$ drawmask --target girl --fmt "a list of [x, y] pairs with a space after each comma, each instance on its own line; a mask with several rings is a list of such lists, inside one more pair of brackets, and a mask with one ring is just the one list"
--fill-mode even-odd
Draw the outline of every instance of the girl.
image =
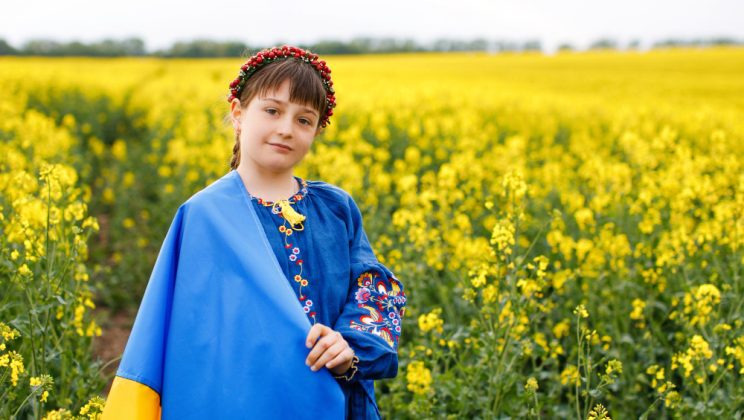
[[333, 113], [335, 101], [331, 71], [316, 55], [296, 47], [285, 46], [262, 51], [250, 58], [230, 86], [230, 118], [236, 131], [230, 172], [191, 197], [178, 208], [157, 259], [105, 407], [103, 418], [381, 418], [375, 400], [373, 379], [396, 377], [398, 365], [397, 350], [406, 299], [402, 284], [391, 271], [377, 260], [364, 230], [360, 210], [350, 195], [339, 187], [324, 182], [305, 180], [292, 174], [295, 166], [300, 163]]

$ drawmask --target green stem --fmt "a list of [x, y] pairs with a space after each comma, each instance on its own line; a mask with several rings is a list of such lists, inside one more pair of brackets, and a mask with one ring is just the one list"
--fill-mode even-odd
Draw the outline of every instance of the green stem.
[[36, 350], [34, 336], [33, 316], [32, 314], [33, 300], [30, 295], [30, 291], [31, 287], [24, 287], [24, 293], [27, 298], [28, 302], [27, 312], [28, 314], [29, 336], [29, 340], [31, 344], [31, 356], [32, 360], [31, 367], [31, 376], [35, 375], [37, 371], [36, 360]]
[[588, 339], [586, 344], [585, 367], [586, 381], [585, 390], [586, 394], [589, 399], [584, 408], [584, 418], [588, 418], [588, 413], [594, 401], [594, 400], [589, 391], [591, 384], [591, 377], [592, 371], [590, 349], [591, 344]]
[[648, 408], [639, 418], [639, 420], [644, 420], [648, 419], [648, 417], [651, 411], [656, 405], [656, 404], [662, 400], [662, 397], [658, 397]]
[[36, 390], [33, 390], [32, 392], [27, 395], [27, 396], [22, 402], [11, 417], [11, 419], [15, 419], [17, 415], [24, 406], [29, 399], [30, 398], [36, 394]]
[[[581, 354], [582, 338], [580, 332], [580, 314], [577, 314], [577, 320], [576, 333], [578, 345], [577, 358], [577, 373], [580, 379]], [[579, 402], [579, 390], [580, 382], [575, 384], [575, 407], [577, 418], [577, 420], [581, 420], [581, 412]]]
[[720, 372], [716, 379], [712, 382], [711, 387], [713, 389], [715, 389], [715, 387], [721, 379], [727, 374], [726, 366], [728, 362], [722, 366], [720, 366]]
[[[508, 325], [504, 335], [504, 344], [502, 349], [499, 355], [499, 360], [497, 365], [495, 377], [498, 378], [501, 373], [501, 368], [505, 353], [510, 342], [510, 332], [512, 328], [514, 321], [511, 321]], [[492, 407], [492, 413], [496, 414], [500, 405], [502, 387], [500, 384], [497, 388], [496, 398], [494, 400]]]
[[[6, 381], [4, 380], [8, 377], [10, 370], [11, 369], [7, 369], [0, 379], [0, 385], [1, 385]], [[4, 401], [5, 399], [5, 397], [11, 388], [12, 387], [6, 387], [4, 392], [3, 393], [0, 397], [0, 401]]]
[[[49, 284], [51, 281], [51, 270], [52, 262], [50, 252], [50, 237], [49, 233], [50, 229], [51, 199], [51, 178], [47, 177], [47, 213], [45, 231], [46, 266], [46, 290], [47, 292], [45, 298], [49, 296]], [[45, 355], [46, 339], [46, 325], [42, 328], [41, 347], [40, 345], [41, 356], [41, 372], [45, 371], [46, 367], [45, 365], [46, 359]], [[48, 312], [47, 315], [47, 322], [44, 324], [48, 325]], [[42, 300], [46, 303], [46, 299]]]
[[709, 401], [709, 391], [707, 385], [708, 380], [707, 378], [708, 376], [705, 368], [705, 364], [704, 361], [701, 361], [701, 369], [703, 377], [702, 390], [703, 388], [703, 401], [706, 403], [710, 402]]

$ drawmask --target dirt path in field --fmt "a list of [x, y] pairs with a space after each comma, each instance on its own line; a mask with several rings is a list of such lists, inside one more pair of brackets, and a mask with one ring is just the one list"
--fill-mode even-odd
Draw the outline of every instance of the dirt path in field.
[[93, 339], [93, 347], [94, 357], [99, 358], [105, 364], [109, 363], [103, 371], [104, 376], [112, 378], [108, 382], [104, 391], [105, 395], [108, 395], [113, 377], [119, 365], [119, 361], [129, 336], [132, 324], [134, 320], [134, 314], [124, 311], [112, 314], [107, 312], [105, 309], [97, 310], [100, 314], [96, 317], [101, 320], [102, 335]]
[[[107, 396], [109, 392], [114, 375], [118, 367], [120, 358], [127, 342], [136, 313], [125, 310], [114, 313], [104, 307], [97, 307], [94, 311], [94, 317], [100, 325], [102, 330], [102, 336], [93, 338], [93, 348], [94, 358], [100, 359], [105, 366], [103, 370], [103, 376], [109, 378], [103, 392]], [[96, 214], [100, 226], [96, 245], [105, 248], [109, 240], [109, 214]]]

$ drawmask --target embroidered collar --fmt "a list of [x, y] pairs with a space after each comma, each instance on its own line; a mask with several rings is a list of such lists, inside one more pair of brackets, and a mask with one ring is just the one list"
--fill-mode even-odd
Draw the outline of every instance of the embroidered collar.
[[[307, 181], [297, 176], [293, 176], [298, 182], [300, 186], [300, 190], [295, 194], [291, 196], [286, 200], [291, 204], [295, 203], [302, 200], [306, 195], [308, 191], [308, 185]], [[249, 191], [248, 195], [253, 199], [257, 200], [258, 203], [266, 207], [274, 206], [276, 203], [275, 201], [271, 201], [252, 195]]]

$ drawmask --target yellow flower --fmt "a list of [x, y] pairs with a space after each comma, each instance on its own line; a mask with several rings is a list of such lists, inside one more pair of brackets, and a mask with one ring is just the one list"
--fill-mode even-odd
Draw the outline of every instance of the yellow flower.
[[637, 321], [635, 325], [641, 329], [645, 328], [644, 316], [643, 312], [646, 306], [646, 304], [643, 300], [639, 299], [634, 299], [632, 302], [633, 309], [630, 314], [630, 319]]
[[114, 198], [115, 198], [113, 190], [109, 187], [106, 187], [103, 191], [102, 198], [104, 203], [109, 204], [113, 204], [114, 202]]
[[560, 380], [563, 385], [580, 385], [581, 379], [577, 367], [574, 365], [568, 364], [560, 374]]
[[127, 155], [127, 146], [125, 141], [121, 139], [116, 139], [111, 148], [111, 153], [114, 158], [120, 161], [125, 160]]
[[613, 359], [608, 362], [608, 363], [606, 367], [606, 375], [610, 375], [616, 372], [617, 374], [621, 374], [623, 371], [623, 367], [622, 362], [618, 361], [620, 360]]
[[546, 275], [546, 271], [549, 264], [549, 259], [543, 255], [539, 255], [532, 260], [536, 265], [535, 273], [538, 279], [543, 279]]
[[694, 335], [691, 341], [691, 345], [690, 349], [693, 350], [693, 354], [698, 357], [707, 359], [711, 358], [713, 354], [711, 350], [709, 345], [702, 336], [698, 335]]
[[555, 325], [552, 330], [553, 333], [555, 337], [559, 339], [563, 337], [568, 335], [570, 327], [570, 322], [567, 320], [563, 320]]
[[583, 304], [579, 304], [574, 310], [573, 313], [581, 318], [586, 318], [590, 317], [588, 312]]
[[87, 207], [85, 203], [79, 202], [72, 202], [65, 210], [65, 221], [71, 221], [73, 220], [78, 221], [83, 219], [85, 215], [86, 209]]
[[602, 404], [597, 404], [589, 413], [587, 420], [612, 420], [605, 408]]
[[[729, 356], [733, 356], [738, 362], [740, 366], [739, 374], [744, 374], [744, 336], [741, 336], [734, 340], [733, 346], [726, 346], [724, 350], [725, 354]], [[733, 369], [733, 363], [726, 368]]]
[[500, 252], [499, 256], [503, 259], [512, 253], [512, 248], [515, 244], [515, 227], [507, 220], [502, 220], [498, 221], [492, 230], [491, 235], [490, 243], [496, 246], [496, 250]]
[[486, 284], [488, 271], [487, 267], [481, 267], [480, 269], [471, 271], [470, 276], [471, 274], [471, 283], [473, 287], [477, 288], [481, 288]]
[[681, 398], [680, 394], [676, 391], [671, 391], [666, 394], [664, 401], [665, 399], [665, 405], [667, 408], [674, 409], [681, 400]]
[[[689, 320], [690, 325], [695, 326], [697, 325], [702, 326], [706, 325], [711, 318], [715, 315], [715, 306], [720, 303], [720, 291], [714, 284], [704, 284], [695, 288], [683, 296], [682, 302], [684, 306], [681, 313], [683, 318]], [[675, 311], [670, 316], [671, 320], [680, 316], [679, 311]]]
[[589, 227], [594, 226], [594, 217], [593, 212], [587, 208], [583, 208], [574, 213], [574, 217], [578, 225], [580, 230], [585, 230]]
[[407, 389], [417, 395], [424, 395], [429, 393], [432, 382], [431, 371], [425, 367], [424, 363], [420, 361], [412, 361], [408, 366], [406, 371]]
[[19, 375], [25, 372], [25, 368], [23, 364], [23, 358], [18, 352], [12, 351], [8, 353], [0, 356], [0, 366], [9, 366], [11, 371], [11, 382], [13, 386], [17, 386], [19, 378]]
[[85, 228], [90, 227], [93, 231], [97, 232], [100, 228], [98, 222], [96, 218], [92, 216], [89, 216], [83, 221], [82, 228]]
[[720, 291], [714, 284], [703, 284], [694, 290], [695, 304], [696, 313], [691, 322], [692, 325], [700, 324], [701, 325], [706, 324], [714, 308], [714, 306], [720, 303]]
[[491, 284], [482, 289], [483, 301], [485, 303], [492, 303], [496, 301], [498, 297], [498, 289], [495, 285]]
[[522, 279], [517, 280], [516, 285], [521, 291], [523, 296], [528, 297], [535, 295], [539, 297], [539, 293], [541, 289], [541, 287], [539, 283], [531, 279], [526, 279], [522, 278]]
[[69, 420], [74, 418], [73, 413], [66, 409], [59, 409], [57, 410], [53, 410], [48, 412], [46, 416], [42, 420]]
[[558, 357], [564, 354], [564, 352], [563, 348], [559, 342], [555, 340], [552, 340], [550, 346], [550, 357], [556, 360], [558, 359]]
[[97, 324], [95, 321], [91, 321], [86, 329], [85, 336], [91, 337], [96, 336], [101, 336], [102, 334], [102, 330]]
[[539, 386], [537, 380], [533, 377], [529, 377], [524, 387], [525, 389], [528, 393], [533, 394], [538, 390]]
[[20, 336], [20, 333], [15, 329], [2, 322], [0, 322], [0, 335], [2, 335], [4, 341], [11, 341]]
[[517, 202], [522, 200], [527, 191], [527, 186], [524, 180], [524, 176], [520, 170], [514, 170], [504, 175], [502, 182], [503, 192], [503, 196], [509, 196]]
[[709, 345], [701, 335], [694, 335], [690, 341], [690, 346], [686, 351], [672, 355], [672, 369], [681, 368], [685, 378], [689, 377], [695, 368], [695, 366], [704, 363], [704, 361], [713, 357], [713, 353]]
[[94, 396], [82, 407], [79, 412], [80, 416], [86, 416], [90, 419], [99, 419], [105, 405], [105, 401], [102, 397], [98, 396]]
[[732, 329], [730, 325], [726, 323], [720, 323], [714, 327], [713, 332], [716, 334], [721, 334]]
[[32, 275], [32, 272], [26, 264], [24, 263], [19, 267], [18, 272], [21, 276], [28, 276]]
[[122, 180], [122, 185], [126, 188], [133, 186], [135, 181], [135, 176], [133, 172], [129, 171], [128, 171], [126, 172], [125, 172], [123, 177]]
[[423, 314], [419, 316], [418, 321], [419, 328], [424, 332], [428, 332], [434, 329], [436, 332], [441, 334], [443, 331], [443, 320], [439, 316], [443, 310], [440, 308], [434, 308], [431, 312], [427, 314]]

